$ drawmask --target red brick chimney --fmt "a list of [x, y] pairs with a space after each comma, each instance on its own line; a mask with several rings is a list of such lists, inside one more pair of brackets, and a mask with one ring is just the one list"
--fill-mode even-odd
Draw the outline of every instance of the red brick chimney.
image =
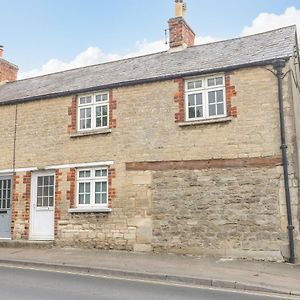
[[182, 50], [188, 47], [194, 46], [195, 38], [195, 34], [187, 23], [184, 18], [186, 11], [186, 5], [185, 0], [175, 0], [175, 18], [171, 18], [168, 22], [169, 26], [169, 39], [170, 51]]
[[17, 79], [18, 67], [15, 65], [9, 62], [3, 58], [4, 54], [3, 46], [0, 46], [0, 83], [11, 81], [15, 81]]

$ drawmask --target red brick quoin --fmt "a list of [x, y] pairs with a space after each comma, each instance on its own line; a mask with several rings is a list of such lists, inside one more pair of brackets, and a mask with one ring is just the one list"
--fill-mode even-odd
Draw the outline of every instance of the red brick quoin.
[[77, 96], [73, 96], [72, 98], [71, 105], [68, 109], [68, 114], [70, 117], [70, 122], [68, 126], [68, 133], [75, 133], [76, 131], [76, 127], [77, 109]]
[[11, 222], [11, 233], [12, 239], [17, 239], [17, 235], [15, 226], [17, 218], [18, 218], [18, 211], [16, 206], [18, 201], [19, 194], [16, 189], [19, 183], [19, 180], [20, 176], [15, 173], [13, 175], [13, 187], [12, 192], [13, 190], [12, 197], [12, 203], [11, 207], [12, 211]]
[[[178, 84], [178, 90], [174, 95], [174, 102], [179, 104], [178, 105], [179, 109], [177, 113], [175, 113], [175, 121], [176, 123], [180, 123], [185, 121], [185, 115], [184, 86], [184, 79], [182, 78], [178, 78], [173, 81]], [[237, 95], [236, 94], [235, 86], [231, 85], [230, 80], [230, 75], [234, 74], [232, 72], [230, 73], [225, 73], [225, 80], [226, 98], [227, 116], [237, 117], [237, 108], [236, 106], [232, 106], [232, 97]]]
[[23, 183], [25, 186], [25, 191], [22, 195], [22, 200], [25, 206], [25, 209], [22, 216], [24, 221], [24, 232], [22, 236], [22, 239], [29, 239], [29, 225], [30, 211], [30, 207], [31, 187], [31, 172], [26, 172], [26, 173], [23, 177]]
[[60, 219], [61, 213], [59, 207], [60, 203], [62, 200], [61, 184], [62, 180], [62, 174], [61, 170], [57, 169], [55, 172], [55, 210], [54, 229], [54, 235], [56, 239], [58, 236], [58, 222]]

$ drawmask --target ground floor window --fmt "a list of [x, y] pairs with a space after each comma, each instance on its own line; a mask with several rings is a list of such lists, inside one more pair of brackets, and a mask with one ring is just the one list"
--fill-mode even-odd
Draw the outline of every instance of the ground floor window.
[[108, 171], [106, 167], [97, 167], [99, 168], [77, 169], [77, 207], [108, 207]]

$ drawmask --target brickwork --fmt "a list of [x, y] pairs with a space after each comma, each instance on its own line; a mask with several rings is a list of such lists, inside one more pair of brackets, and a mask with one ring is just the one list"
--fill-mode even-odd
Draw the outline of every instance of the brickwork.
[[236, 96], [237, 93], [235, 89], [235, 86], [231, 85], [230, 80], [230, 76], [234, 73], [226, 73], [225, 76], [226, 97], [227, 116], [237, 117], [237, 108], [236, 106], [232, 106], [232, 97]]
[[25, 185], [25, 190], [23, 194], [22, 195], [22, 200], [25, 206], [25, 209], [23, 213], [24, 228], [24, 232], [22, 238], [24, 239], [28, 239], [29, 237], [30, 217], [30, 210], [31, 184], [31, 172], [26, 172], [23, 177], [23, 185]]
[[168, 21], [169, 27], [169, 32], [170, 38], [169, 42], [170, 48], [174, 48], [182, 46], [185, 46], [190, 47], [194, 45], [195, 39], [195, 34], [188, 24], [186, 22], [183, 17], [175, 17], [177, 18], [172, 18]]
[[66, 199], [69, 203], [69, 207], [72, 208], [76, 207], [75, 206], [75, 195], [76, 177], [76, 169], [74, 168], [72, 168], [68, 171], [67, 176], [67, 181], [69, 184], [69, 188], [67, 192]]
[[0, 82], [7, 81], [14, 81], [17, 79], [17, 75], [18, 69], [17, 67], [11, 64], [5, 60], [0, 58]]
[[75, 133], [77, 129], [77, 124], [76, 120], [77, 116], [77, 96], [73, 96], [72, 99], [71, 104], [68, 108], [68, 114], [70, 117], [70, 122], [68, 126], [68, 133]]
[[185, 121], [185, 117], [184, 92], [184, 81], [182, 78], [179, 78], [174, 80], [174, 82], [178, 84], [178, 92], [177, 90], [174, 94], [174, 102], [177, 103], [178, 103], [179, 110], [175, 114], [175, 122], [183, 122]]
[[16, 226], [18, 218], [18, 208], [17, 204], [19, 196], [19, 191], [18, 193], [17, 187], [19, 184], [19, 182], [20, 176], [13, 174], [13, 186], [12, 184], [13, 189], [12, 196], [11, 215], [11, 233], [12, 239], [14, 239], [18, 238], [18, 237], [15, 230], [17, 226]]
[[56, 239], [58, 236], [58, 223], [60, 219], [61, 215], [60, 207], [59, 207], [62, 200], [61, 181], [62, 183], [62, 173], [59, 169], [55, 171], [55, 202], [54, 206], [55, 210], [54, 215], [54, 235]]
[[117, 102], [115, 98], [114, 99], [113, 91], [111, 88], [109, 91], [109, 128], [116, 128], [117, 121], [115, 117], [114, 119], [113, 112], [117, 107]]
[[115, 169], [109, 166], [108, 171], [108, 207], [111, 208], [112, 206], [112, 202], [113, 200], [116, 196], [116, 190], [113, 185], [113, 179], [117, 178], [116, 177], [116, 173]]

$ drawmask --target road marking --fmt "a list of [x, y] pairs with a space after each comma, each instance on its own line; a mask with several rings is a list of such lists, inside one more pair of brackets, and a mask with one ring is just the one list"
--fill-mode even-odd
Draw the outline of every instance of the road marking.
[[242, 294], [249, 295], [262, 296], [266, 298], [291, 299], [299, 300], [300, 297], [296, 296], [280, 294], [253, 291], [249, 291], [236, 289], [224, 288], [218, 287], [202, 286], [190, 284], [186, 284], [168, 281], [168, 282], [145, 279], [132, 278], [128, 278], [108, 275], [92, 274], [84, 272], [75, 272], [59, 270], [54, 270], [41, 267], [42, 268], [38, 268], [27, 266], [16, 266], [8, 264], [0, 264], [0, 267], [4, 268], [17, 269], [37, 271], [43, 272], [64, 274], [80, 276], [85, 277], [89, 277], [109, 279], [115, 280], [135, 282], [150, 284], [157, 284], [167, 286], [171, 286], [188, 288], [195, 289], [207, 290], [225, 292], [229, 293]]

